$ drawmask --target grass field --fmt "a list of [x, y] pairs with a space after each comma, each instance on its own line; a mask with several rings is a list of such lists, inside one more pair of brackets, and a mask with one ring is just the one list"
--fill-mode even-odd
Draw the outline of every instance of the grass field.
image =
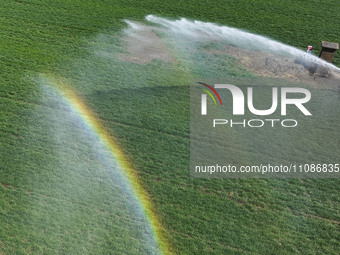
[[[340, 191], [338, 179], [241, 179], [206, 180], [190, 179], [189, 172], [190, 103], [189, 98], [190, 78], [204, 71], [214, 77], [221, 71], [230, 72], [232, 76], [252, 77], [250, 73], [235, 66], [232, 60], [226, 62], [226, 70], [206, 70], [204, 66], [192, 67], [181, 62], [173, 63], [152, 62], [145, 65], [117, 61], [113, 58], [99, 58], [98, 51], [109, 52], [114, 55], [122, 51], [120, 33], [126, 26], [123, 20], [128, 19], [143, 22], [146, 15], [151, 14], [173, 18], [183, 17], [224, 24], [267, 36], [302, 49], [312, 44], [316, 55], [320, 51], [320, 40], [340, 42], [340, 5], [336, 0], [314, 1], [175, 1], [126, 1], [98, 0], [76, 1], [29, 0], [15, 1], [3, 0], [0, 4], [0, 71], [0, 254], [135, 254], [152, 253], [138, 239], [140, 233], [133, 228], [139, 223], [114, 186], [109, 172], [92, 170], [100, 165], [89, 151], [86, 136], [65, 119], [56, 102], [44, 96], [41, 85], [37, 80], [38, 74], [51, 74], [65, 78], [71, 86], [97, 115], [106, 129], [115, 136], [151, 198], [173, 251], [178, 254], [339, 254]], [[338, 91], [321, 91], [312, 108], [321, 112], [329, 107], [333, 110], [322, 119], [328, 126], [308, 127], [314, 140], [301, 131], [289, 140], [289, 145], [297, 145], [290, 150], [281, 151], [279, 146], [273, 148], [273, 159], [279, 155], [315, 160], [315, 153], [323, 151], [316, 159], [327, 160], [327, 153], [333, 159], [339, 160], [339, 120]], [[257, 159], [266, 158], [260, 151], [246, 151], [240, 146], [240, 154]], [[333, 99], [319, 109], [321, 98]], [[340, 55], [338, 51], [334, 63], [340, 67]], [[57, 137], [56, 130], [63, 130]], [[252, 142], [244, 139], [243, 143]]]

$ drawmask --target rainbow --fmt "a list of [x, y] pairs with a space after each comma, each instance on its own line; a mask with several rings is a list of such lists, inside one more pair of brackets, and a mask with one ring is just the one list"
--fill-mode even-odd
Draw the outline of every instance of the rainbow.
[[116, 138], [104, 128], [101, 122], [91, 110], [84, 102], [72, 89], [65, 80], [64, 78], [57, 77], [50, 75], [45, 77], [58, 91], [69, 104], [72, 108], [97, 135], [99, 138], [116, 159], [123, 170], [125, 176], [132, 187], [132, 191], [135, 196], [141, 205], [147, 220], [148, 220], [159, 249], [164, 254], [174, 254], [174, 253], [168, 240], [165, 229], [162, 225], [153, 206], [149, 195], [144, 188], [135, 170], [131, 166], [129, 162], [120, 148]]

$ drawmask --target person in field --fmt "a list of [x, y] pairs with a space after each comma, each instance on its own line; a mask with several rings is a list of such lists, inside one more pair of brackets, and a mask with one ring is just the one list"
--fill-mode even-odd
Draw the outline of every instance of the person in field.
[[308, 46], [307, 48], [307, 52], [310, 53], [312, 53], [312, 46]]

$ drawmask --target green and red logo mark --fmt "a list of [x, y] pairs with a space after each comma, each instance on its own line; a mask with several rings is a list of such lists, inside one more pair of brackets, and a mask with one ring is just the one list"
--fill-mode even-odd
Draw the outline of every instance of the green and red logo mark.
[[[210, 89], [217, 97], [222, 107], [222, 102], [220, 97], [216, 90], [211, 86], [202, 82], [197, 82], [197, 83], [202, 85]], [[215, 99], [211, 93], [211, 92], [207, 90], [202, 88], [202, 90], [206, 92], [213, 100], [216, 106], [216, 104], [217, 104]]]

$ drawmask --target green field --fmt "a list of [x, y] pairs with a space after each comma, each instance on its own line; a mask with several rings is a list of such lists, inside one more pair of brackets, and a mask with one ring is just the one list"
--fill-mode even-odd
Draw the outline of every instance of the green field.
[[[114, 177], [100, 165], [91, 149], [91, 140], [87, 141], [88, 134], [70, 118], [53, 94], [47, 97], [39, 78], [41, 74], [51, 75], [65, 80], [93, 111], [106, 129], [117, 138], [119, 144], [149, 195], [163, 228], [163, 232], [174, 254], [340, 254], [340, 192], [338, 179], [221, 179], [203, 180], [189, 178], [190, 136], [190, 114], [189, 87], [191, 77], [200, 75], [206, 78], [217, 78], [222, 71], [234, 77], [254, 77], [251, 73], [238, 66], [233, 59], [217, 59], [224, 69], [187, 64], [179, 60], [173, 64], [156, 61], [144, 64], [117, 61], [116, 56], [124, 51], [121, 32], [127, 26], [123, 19], [145, 22], [144, 16], [151, 14], [169, 18], [183, 17], [227, 25], [269, 37], [304, 50], [307, 45], [314, 45], [314, 55], [320, 51], [321, 40], [340, 42], [340, 6], [337, 0], [313, 1], [169, 1], [59, 0], [29, 0], [15, 1], [3, 0], [0, 4], [0, 183], [0, 254], [154, 254], [156, 250], [144, 249], [145, 245], [137, 238], [142, 234], [134, 227], [143, 220], [135, 218], [115, 187]], [[322, 121], [328, 125], [314, 126], [315, 122], [305, 124], [310, 136], [302, 130], [286, 139], [292, 150], [283, 150], [280, 144], [273, 145], [270, 157], [276, 159], [292, 157], [297, 160], [327, 160], [327, 156], [339, 160], [339, 100], [338, 90], [318, 90], [318, 97], [310, 107], [324, 114]], [[252, 141], [253, 134], [247, 134], [238, 148], [230, 148], [231, 156], [260, 160], [268, 158], [260, 147], [246, 152], [245, 146], [274, 134], [262, 133]], [[338, 51], [333, 63], [340, 67], [340, 55]], [[106, 52], [109, 57], [103, 59], [98, 52]], [[322, 107], [318, 107], [323, 98], [329, 100]], [[193, 59], [203, 56], [188, 56]]]

